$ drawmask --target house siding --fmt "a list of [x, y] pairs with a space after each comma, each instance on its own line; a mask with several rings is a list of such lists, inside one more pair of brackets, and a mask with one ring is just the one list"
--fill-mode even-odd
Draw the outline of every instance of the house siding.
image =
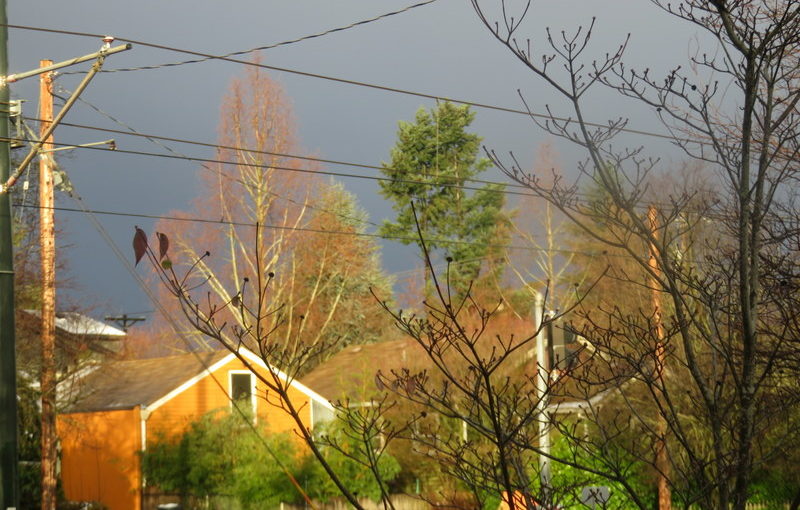
[[[142, 479], [140, 452], [162, 437], [175, 437], [203, 415], [216, 410], [230, 408], [230, 384], [229, 373], [247, 371], [247, 366], [233, 356], [215, 363], [212, 374], [199, 374], [170, 389], [165, 389], [164, 394], [150, 405], [126, 410], [79, 412], [60, 415], [58, 419], [58, 430], [62, 443], [62, 479], [67, 499], [74, 501], [101, 501], [111, 510], [141, 510]], [[255, 394], [257, 420], [259, 428], [266, 427], [270, 433], [290, 432], [297, 428], [294, 420], [282, 409], [265, 401], [265, 386], [256, 377]], [[312, 405], [310, 396], [293, 386], [289, 388], [289, 398], [300, 414], [304, 426], [310, 427], [312, 422]], [[270, 378], [266, 369], [254, 364], [254, 369]]]
[[[218, 409], [226, 409], [230, 407], [229, 394], [229, 372], [248, 370], [239, 359], [233, 359], [213, 372], [213, 377], [207, 376], [201, 379], [184, 391], [163, 403], [151, 412], [147, 421], [147, 441], [149, 442], [160, 436], [172, 436], [183, 432], [191, 423], [205, 414]], [[265, 385], [256, 378], [256, 414], [259, 425], [266, 424], [270, 432], [275, 433], [290, 431], [296, 428], [295, 422], [287, 413], [265, 401]], [[289, 396], [294, 405], [302, 408], [301, 413], [304, 425], [308, 427], [311, 423], [311, 407], [309, 397], [293, 387], [289, 389]], [[265, 373], [263, 369], [256, 367], [257, 371]]]
[[62, 454], [61, 475], [66, 499], [74, 501], [100, 501], [111, 510], [139, 510], [141, 503], [140, 496], [141, 476], [139, 451], [141, 451], [140, 412], [138, 407], [134, 409], [60, 415], [57, 420], [57, 428], [61, 441]]

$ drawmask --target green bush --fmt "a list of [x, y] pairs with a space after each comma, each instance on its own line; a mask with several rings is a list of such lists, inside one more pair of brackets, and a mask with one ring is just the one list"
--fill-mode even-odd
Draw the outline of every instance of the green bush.
[[[626, 451], [607, 444], [605, 450], [591, 455], [567, 441], [563, 436], [554, 441], [552, 453], [558, 458], [569, 459], [578, 465], [600, 472], [615, 472], [620, 474], [638, 497], [651, 505], [655, 504], [655, 489], [644, 474], [644, 466], [639, 462], [634, 461]], [[629, 492], [622, 483], [610, 481], [603, 477], [572, 466], [555, 461], [551, 463], [552, 479], [551, 485], [554, 489], [553, 498], [558, 507], [571, 508], [585, 508], [580, 501], [583, 488], [589, 486], [604, 486], [610, 489], [610, 498], [605, 507], [607, 510], [631, 508], [635, 506], [631, 501]]]
[[222, 411], [209, 414], [192, 423], [185, 432], [176, 436], [160, 435], [142, 454], [143, 471], [147, 480], [164, 491], [200, 498], [216, 495], [234, 496], [246, 508], [259, 508], [283, 502], [294, 502], [300, 499], [298, 493], [287, 480], [284, 467], [290, 471], [296, 470], [299, 464], [296, 443], [285, 434], [269, 434], [262, 428], [253, 429], [240, 415]]
[[[381, 487], [368, 466], [366, 453], [362, 449], [366, 446], [346, 435], [340, 426], [330, 426], [323, 431], [327, 442], [337, 444], [338, 448], [327, 445], [320, 446], [323, 455], [333, 470], [353, 494], [360, 498], [367, 498], [378, 502], [381, 498]], [[320, 464], [313, 457], [306, 457], [304, 467], [304, 479], [314, 481], [308, 484], [309, 495], [313, 498], [325, 501], [341, 496], [339, 491], [324, 471]], [[384, 453], [378, 458], [377, 469], [385, 491], [389, 483], [397, 477], [401, 470], [399, 462], [391, 455]]]
[[[270, 434], [262, 427], [256, 431], [237, 414], [219, 411], [207, 415], [192, 423], [185, 432], [176, 436], [160, 435], [142, 454], [143, 473], [149, 483], [158, 486], [162, 491], [181, 494], [187, 506], [189, 496], [202, 499], [208, 496], [223, 495], [235, 498], [244, 509], [260, 509], [278, 506], [280, 502], [299, 503], [304, 499], [291, 480], [290, 475], [314, 499], [327, 500], [339, 496], [339, 492], [319, 464], [296, 439], [287, 434]], [[379, 500], [380, 487], [367, 467], [355, 459], [360, 459], [358, 445], [342, 436], [341, 444], [347, 455], [330, 447], [321, 447], [326, 458], [350, 490], [359, 496]], [[379, 471], [384, 482], [394, 479], [400, 471], [400, 466], [394, 458], [384, 454], [379, 461]]]

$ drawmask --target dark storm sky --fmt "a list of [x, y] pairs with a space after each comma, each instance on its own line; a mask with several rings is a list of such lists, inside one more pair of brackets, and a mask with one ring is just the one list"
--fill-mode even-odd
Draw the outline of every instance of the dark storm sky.
[[[521, 89], [532, 107], [542, 112], [548, 103], [557, 112], [567, 112], [565, 104], [489, 35], [467, 1], [439, 0], [434, 3], [352, 29], [262, 52], [263, 61], [271, 65], [493, 105], [522, 108], [516, 89]], [[220, 1], [199, 0], [67, 1], [10, 0], [8, 14], [10, 24], [105, 34], [213, 54], [223, 54], [292, 39], [359, 21], [408, 6], [413, 2], [364, 0]], [[140, 132], [208, 142], [216, 141], [220, 102], [231, 79], [244, 73], [241, 65], [214, 60], [202, 63], [131, 72], [103, 73], [93, 81], [83, 98]], [[293, 101], [299, 140], [306, 151], [323, 158], [376, 165], [386, 160], [394, 142], [398, 120], [411, 119], [420, 106], [432, 107], [432, 100], [283, 73], [273, 72]], [[600, 57], [631, 33], [628, 61], [635, 66], [662, 69], [684, 62], [695, 46], [693, 28], [681, 25], [645, 0], [541, 0], [534, 2], [524, 34], [541, 45], [545, 27], [572, 29], [597, 17], [592, 57]], [[157, 215], [185, 207], [197, 192], [196, 181], [201, 170], [197, 163], [79, 149], [60, 162], [91, 209]], [[124, 267], [82, 213], [57, 212], [62, 232], [59, 241], [76, 288], [60, 294], [65, 306], [71, 301], [90, 307], [92, 315], [139, 312], [154, 309]], [[10, 73], [33, 69], [41, 58], [61, 60], [97, 51], [101, 42], [94, 38], [9, 29]], [[484, 137], [486, 145], [501, 153], [511, 150], [526, 164], [533, 162], [538, 145], [552, 138], [521, 115], [478, 109], [474, 129]], [[587, 112], [595, 120], [628, 115], [634, 128], [663, 131], [653, 116], [607, 91], [597, 90]], [[130, 51], [109, 57], [104, 68], [152, 66], [190, 58], [178, 53], [137, 46]], [[378, 195], [375, 181], [342, 178], [347, 189], [355, 193], [376, 223], [391, 216], [391, 207]], [[129, 255], [134, 223], [148, 229], [153, 222], [135, 218], [98, 216], [117, 244]], [[417, 267], [414, 251], [386, 241], [382, 258], [390, 273]], [[67, 122], [119, 129], [115, 123], [80, 102], [68, 116]], [[61, 126], [56, 132], [56, 142], [78, 144], [110, 138], [105, 134]], [[27, 101], [25, 115], [36, 116], [38, 84], [35, 78], [11, 86], [12, 95]], [[644, 144], [652, 154], [675, 162], [681, 158], [668, 144], [651, 138], [630, 138], [632, 144]], [[120, 149], [164, 152], [160, 148], [142, 139], [115, 135]], [[568, 174], [578, 158], [578, 149], [556, 142]], [[213, 157], [213, 149], [171, 144], [176, 150], [196, 157]], [[71, 91], [80, 79], [80, 75], [62, 75], [56, 83]], [[376, 171], [328, 166], [326, 170], [368, 174]], [[61, 195], [56, 205], [75, 208], [73, 201]], [[498, 172], [491, 172], [488, 179], [505, 180]]]

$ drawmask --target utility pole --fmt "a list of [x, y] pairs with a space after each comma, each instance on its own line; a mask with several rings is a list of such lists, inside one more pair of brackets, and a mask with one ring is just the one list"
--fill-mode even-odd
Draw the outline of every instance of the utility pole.
[[144, 317], [138, 317], [130, 316], [127, 314], [123, 314], [120, 316], [106, 316], [104, 320], [114, 321], [126, 334], [129, 327], [135, 324], [135, 323], [144, 321], [147, 319]]
[[[56, 401], [55, 330], [56, 297], [55, 280], [55, 243], [54, 210], [53, 155], [48, 152], [53, 146], [53, 136], [50, 128], [53, 118], [53, 71], [40, 73], [40, 98], [39, 107], [41, 151], [39, 156], [40, 236], [40, 247], [42, 294], [41, 323], [41, 472], [42, 476], [41, 491], [42, 495], [41, 506], [42, 510], [56, 510]], [[53, 64], [52, 60], [40, 60], [40, 67], [43, 68]]]
[[548, 358], [546, 344], [547, 343], [544, 310], [545, 305], [543, 296], [537, 291], [534, 302], [534, 322], [537, 328], [536, 343], [536, 352], [537, 374], [536, 378], [538, 435], [540, 453], [539, 458], [539, 473], [542, 493], [540, 498], [548, 503], [550, 498], [551, 470], [551, 461], [549, 457], [551, 449], [549, 417], [547, 413], [548, 401], [547, 397], [550, 374], [550, 362]]
[[[0, 506], [0, 510], [15, 510], [18, 506], [18, 471], [17, 404], [15, 350], [14, 299], [14, 283], [11, 204], [9, 192], [20, 176], [46, 143], [52, 143], [50, 135], [101, 67], [106, 56], [130, 49], [132, 45], [128, 44], [112, 48], [113, 37], [105, 37], [101, 50], [91, 54], [13, 75], [8, 75], [6, 0], [0, 0]], [[90, 60], [95, 60], [94, 65], [64, 106], [54, 118], [50, 107], [52, 122], [42, 122], [41, 140], [36, 142], [15, 171], [11, 173], [9, 157], [9, 84], [25, 78], [38, 75]], [[55, 399], [55, 377], [50, 385], [42, 381], [43, 405], [47, 397]], [[44, 355], [43, 360], [43, 373], [45, 364], [54, 363], [54, 355]], [[54, 448], [54, 414], [52, 426], [52, 448]], [[51, 157], [44, 152], [42, 158], [52, 163]], [[43, 321], [48, 314], [43, 304]], [[56, 475], [53, 471], [52, 482], [54, 487]], [[43, 452], [43, 469], [46, 460]], [[49, 210], [52, 214], [52, 201]]]
[[[0, 509], [5, 510], [18, 508], [18, 476], [17, 472], [18, 458], [15, 341], [14, 306], [14, 283], [11, 204], [10, 197], [6, 192], [0, 195]], [[0, 182], [4, 182], [10, 176], [10, 165], [8, 135], [9, 131], [8, 111], [10, 106], [9, 88], [3, 84], [0, 88]], [[8, 74], [7, 28], [6, 1], [0, 0], [0, 77]]]
[[[83, 79], [67, 100], [59, 112], [53, 119], [46, 131], [42, 133], [42, 138], [47, 138], [59, 124], [97, 73], [101, 70], [105, 58], [109, 55], [128, 50], [133, 46], [126, 44], [111, 48], [110, 44], [115, 39], [109, 35], [103, 38], [104, 43], [100, 51], [87, 55], [29, 71], [0, 77], [0, 86], [7, 90], [8, 83], [14, 83], [28, 77], [34, 76], [72, 65], [76, 63], [95, 59], [94, 63]], [[33, 144], [31, 149], [19, 164], [14, 172], [10, 172], [6, 179], [0, 183], [0, 194], [7, 194], [28, 166], [42, 149], [43, 139]], [[6, 125], [6, 140], [8, 139]]]
[[[656, 379], [663, 388], [664, 381], [665, 347], [663, 341], [664, 335], [662, 321], [661, 295], [657, 276], [660, 272], [658, 261], [659, 250], [655, 243], [658, 237], [658, 222], [657, 209], [653, 206], [648, 207], [648, 220], [652, 240], [649, 244], [649, 256], [648, 263], [652, 273], [650, 284], [652, 295], [652, 303], [654, 314], [656, 342], [655, 351], [655, 361]], [[668, 483], [670, 469], [666, 446], [667, 423], [663, 413], [659, 412], [656, 427], [656, 441], [655, 446], [656, 452], [655, 463], [657, 478], [658, 510], [671, 510], [671, 490]]]

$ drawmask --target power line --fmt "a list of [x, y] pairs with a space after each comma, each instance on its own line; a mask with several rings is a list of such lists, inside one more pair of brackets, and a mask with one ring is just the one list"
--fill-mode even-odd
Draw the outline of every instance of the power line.
[[[375, 238], [394, 241], [416, 242], [419, 237], [410, 233], [405, 236], [396, 236], [365, 232], [321, 229], [305, 227], [292, 227], [277, 225], [268, 225], [219, 219], [207, 219], [195, 217], [161, 215], [138, 213], [127, 213], [97, 210], [87, 211], [94, 214], [161, 220], [190, 222], [249, 227], [253, 228], [257, 227], [278, 230], [300, 231], [309, 233], [352, 236]], [[589, 256], [597, 256], [593, 253], [562, 249], [548, 249], [536, 247], [508, 245], [484, 244], [467, 241], [425, 238], [425, 242], [434, 242], [440, 244], [477, 246], [546, 253], [554, 253]], [[86, 148], [155, 156], [172, 157], [153, 153], [143, 153], [136, 151], [121, 151], [117, 149], [104, 149], [96, 147], [80, 147]], [[14, 203], [16, 207], [42, 209], [37, 205], [31, 205], [23, 203]], [[69, 212], [84, 212], [80, 210], [63, 207], [54, 207], [54, 209]], [[604, 253], [604, 256], [630, 258], [626, 255]], [[311, 172], [315, 171], [276, 167], [269, 168]], [[197, 159], [178, 154], [179, 159]], [[321, 208], [316, 209], [333, 214], [337, 213]], [[380, 226], [373, 222], [365, 220], [360, 220], [375, 226]], [[68, 143], [54, 143], [54, 145], [72, 145]], [[529, 193], [524, 195], [534, 197], [539, 196]], [[411, 181], [421, 184], [432, 184], [416, 181]], [[575, 193], [579, 196], [587, 196], [587, 194]], [[462, 186], [461, 189], [476, 189]], [[307, 204], [299, 204], [309, 207], [314, 207]], [[242, 181], [230, 178], [237, 182]]]
[[[520, 109], [505, 107], [472, 101], [413, 91], [395, 87], [373, 84], [365, 82], [264, 64], [260, 63], [220, 56], [154, 43], [121, 37], [117, 37], [117, 40], [152, 48], [191, 55], [210, 60], [219, 60], [312, 78], [388, 92], [440, 101], [447, 101], [478, 108], [523, 115], [530, 117], [567, 123], [577, 122], [574, 118], [558, 117], [543, 113]], [[9, 28], [85, 37], [102, 38], [102, 34], [63, 30], [22, 25], [5, 24]], [[673, 141], [693, 141], [697, 143], [702, 143], [695, 140], [678, 138], [673, 135], [653, 132], [624, 127], [618, 127], [616, 131], [658, 138]], [[608, 124], [586, 121], [585, 125], [598, 128], [608, 129]]]
[[[520, 192], [507, 190], [504, 183], [483, 181], [497, 186], [499, 188], [480, 188], [456, 184], [420, 181], [411, 179], [395, 179], [384, 177], [355, 174], [312, 169], [259, 164], [227, 160], [170, 154], [156, 153], [98, 146], [84, 146], [75, 149], [102, 151], [126, 154], [186, 161], [211, 163], [235, 166], [245, 166], [314, 175], [320, 175], [377, 181], [384, 181], [427, 186], [436, 186], [464, 190], [481, 191], [534, 198], [544, 198], [537, 194], [532, 192]], [[648, 201], [648, 205], [673, 208], [676, 204], [666, 204], [662, 202]], [[582, 197], [587, 204], [590, 193], [577, 191], [572, 194], [576, 197]], [[722, 219], [731, 219], [721, 213], [713, 213], [713, 216]], [[61, 143], [57, 142], [53, 145], [75, 146], [75, 144]], [[708, 208], [700, 211], [707, 215], [712, 214]], [[0, 141], [18, 141], [14, 138], [4, 139], [0, 138]], [[646, 207], [638, 202], [633, 205], [640, 207]], [[531, 189], [525, 186], [521, 186], [525, 189]]]
[[[358, 168], [380, 170], [378, 171], [391, 170], [393, 168], [361, 163], [350, 162], [286, 153], [282, 153], [236, 146], [197, 141], [182, 138], [159, 135], [149, 133], [133, 132], [61, 121], [60, 125], [70, 127], [114, 134], [120, 134], [156, 140], [160, 140], [209, 148], [281, 157], [292, 159]], [[530, 189], [525, 186], [517, 183], [507, 183], [471, 178], [462, 178], [463, 181], [479, 184], [510, 187], [520, 189]], [[437, 178], [454, 180], [459, 178], [452, 176], [441, 176]], [[24, 116], [24, 120], [40, 121], [40, 119]], [[407, 181], [411, 183], [424, 184], [420, 181]], [[346, 173], [341, 176], [352, 176]], [[166, 146], [160, 145], [170, 150]]]
[[[369, 180], [394, 182], [427, 186], [437, 186], [462, 190], [481, 191], [533, 198], [543, 198], [538, 194], [531, 192], [520, 192], [507, 190], [505, 183], [490, 181], [479, 181], [484, 183], [497, 186], [494, 188], [481, 188], [457, 184], [421, 181], [412, 179], [394, 179], [386, 177], [347, 173], [305, 168], [290, 167], [234, 161], [177, 154], [168, 154], [95, 146], [76, 147], [76, 144], [61, 142], [53, 142], [54, 146], [68, 146], [84, 150], [91, 150], [177, 160], [184, 160], [192, 162], [251, 167], [306, 174]], [[701, 212], [722, 219], [730, 219], [730, 217], [720, 213], [713, 213], [706, 207]], [[576, 197], [582, 197], [584, 202], [589, 203], [590, 193], [576, 191], [572, 194]], [[675, 204], [651, 201], [646, 204], [661, 207], [673, 208]], [[0, 139], [0, 141], [20, 141], [16, 138]], [[518, 184], [514, 187], [525, 189], [530, 189], [530, 187]], [[366, 220], [358, 220], [376, 226], [374, 222]], [[640, 203], [635, 203], [639, 207], [646, 207]], [[306, 207], [314, 206], [303, 202]]]
[[[532, 193], [515, 192], [503, 189], [488, 189], [455, 184], [419, 181], [410, 179], [394, 179], [383, 177], [303, 168], [251, 163], [203, 157], [172, 154], [157, 153], [116, 148], [107, 148], [95, 146], [89, 147], [76, 147], [76, 149], [86, 149], [103, 151], [112, 153], [136, 155], [204, 163], [211, 163], [225, 165], [251, 167], [314, 175], [322, 175], [338, 177], [370, 180], [444, 187], [464, 190], [483, 191], [513, 195], [536, 197], [538, 196]], [[74, 146], [76, 144], [56, 143], [54, 145]], [[506, 185], [502, 183], [494, 183], [501, 187]], [[4, 141], [10, 141], [18, 139], [0, 139]]]
[[[174, 154], [181, 156], [186, 156], [160, 141], [159, 137], [155, 137], [139, 133], [136, 129], [125, 123], [91, 103], [78, 97], [78, 100], [82, 102], [102, 115], [128, 130], [127, 132], [114, 130], [115, 133], [124, 134], [131, 134], [135, 136], [140, 136]], [[266, 194], [270, 195], [293, 204], [334, 215], [345, 220], [353, 221], [374, 226], [378, 226], [377, 224], [364, 218], [357, 217], [343, 214], [339, 212], [326, 209], [307, 202], [300, 202], [289, 197], [267, 190], [261, 190]], [[201, 162], [201, 167], [212, 173], [230, 181], [235, 182], [247, 188], [251, 188], [251, 185], [242, 180], [215, 169]], [[63, 101], [64, 99], [54, 94], [57, 97]]]
[[[160, 142], [162, 140], [211, 148], [266, 155], [360, 168], [380, 170], [397, 170], [390, 167], [328, 159], [316, 157], [254, 149], [243, 147], [212, 143], [140, 132], [111, 115], [95, 105], [79, 97], [78, 100], [119, 125], [124, 127], [129, 131], [124, 131], [107, 128], [62, 122], [62, 125], [83, 129], [134, 136], [143, 137], [176, 155], [187, 158], [191, 158]], [[500, 182], [471, 178], [462, 178], [463, 182], [469, 182], [501, 188], [488, 191], [506, 194], [526, 196], [534, 198], [541, 198], [538, 194], [530, 193], [518, 193], [507, 191], [507, 187], [526, 190], [530, 190], [529, 186], [513, 182]], [[273, 192], [267, 193], [284, 200], [313, 209], [319, 210], [346, 219], [356, 221], [378, 227], [377, 223], [361, 218], [353, 217], [318, 207], [307, 202], [301, 203]], [[456, 184], [450, 184], [432, 183], [414, 180], [395, 180], [395, 182], [433, 186], [453, 187], [466, 190], [478, 190], [480, 189]], [[247, 187], [251, 186], [240, 180], [211, 168], [201, 163], [203, 168], [222, 177]], [[368, 176], [359, 176], [351, 174], [334, 173], [328, 175], [355, 178], [375, 179]], [[457, 180], [458, 176], [440, 175], [436, 179], [451, 180]], [[674, 204], [666, 204], [650, 201], [651, 205], [670, 207]], [[588, 197], [587, 193], [575, 192], [576, 196]], [[23, 116], [22, 119], [40, 121], [42, 120]], [[59, 89], [68, 93], [69, 91], [59, 85]], [[673, 141], [681, 141], [678, 137], [673, 137]], [[291, 169], [275, 167], [278, 169], [291, 171]], [[720, 214], [715, 214], [716, 217], [725, 218]], [[63, 102], [64, 98], [54, 94]], [[697, 142], [702, 144], [706, 142]]]
[[[494, 188], [480, 188], [458, 184], [420, 181], [413, 179], [391, 179], [391, 178], [304, 168], [289, 167], [189, 156], [178, 152], [156, 140], [165, 140], [214, 148], [230, 149], [236, 151], [259, 153], [323, 162], [334, 162], [341, 165], [349, 165], [366, 168], [384, 169], [378, 166], [345, 162], [237, 147], [163, 136], [145, 133], [133, 132], [62, 122], [63, 125], [90, 130], [143, 137], [170, 151], [173, 154], [165, 154], [95, 146], [83, 147], [75, 147], [76, 144], [61, 142], [53, 144], [57, 146], [71, 146], [75, 148], [108, 151], [135, 155], [192, 161], [200, 163], [204, 169], [247, 187], [251, 186], [236, 178], [209, 167], [205, 163], [262, 168], [282, 171], [379, 181], [395, 182], [427, 186], [438, 186], [463, 190], [484, 191], [534, 198], [543, 198], [535, 193], [509, 191], [506, 187], [530, 190], [530, 187], [521, 184], [472, 179], [462, 179], [466, 182], [475, 182], [496, 187]], [[362, 218], [346, 215], [320, 207], [308, 202], [300, 202], [273, 192], [267, 191], [268, 194], [304, 207], [319, 210], [346, 219], [378, 227], [377, 223]], [[130, 130], [134, 130], [93, 105], [88, 105]], [[671, 208], [675, 204], [647, 201], [651, 205]], [[714, 213], [704, 208], [704, 213], [723, 219], [729, 218], [721, 213]], [[588, 193], [575, 191], [573, 196], [585, 198], [590, 197]], [[455, 179], [449, 176], [437, 176], [437, 179]], [[29, 117], [22, 117], [26, 120], [40, 121], [40, 119]], [[4, 141], [21, 141], [16, 138], [10, 138]]]
[[[227, 220], [182, 216], [176, 216], [88, 209], [55, 206], [51, 209], [58, 211], [98, 215], [171, 221], [232, 226], [302, 232], [318, 234], [374, 238], [392, 241], [404, 241], [415, 242], [419, 240], [419, 236], [409, 234], [405, 236], [393, 235], [384, 235], [375, 233], [352, 231], [318, 229], [306, 227], [295, 227], [276, 225], [260, 224]], [[486, 244], [460, 240], [423, 238], [426, 243], [475, 246], [544, 253], [570, 254], [596, 257], [597, 253], [563, 249], [552, 249], [530, 246], [503, 244]], [[16, 207], [43, 209], [42, 206], [30, 204], [14, 203]], [[629, 256], [621, 254], [604, 253], [603, 256], [629, 258]]]
[[[145, 70], [152, 70], [170, 67], [175, 67], [190, 64], [200, 63], [206, 61], [250, 54], [259, 51], [272, 49], [321, 37], [338, 32], [344, 31], [400, 14], [407, 12], [413, 9], [431, 4], [437, 0], [427, 0], [398, 10], [385, 13], [374, 17], [351, 23], [347, 25], [335, 28], [293, 39], [272, 44], [234, 52], [216, 56], [212, 56], [169, 63], [155, 65], [123, 68], [107, 69], [106, 72], [127, 72]], [[74, 74], [81, 74], [81, 71], [62, 72], [63, 75]]]
[[[219, 219], [209, 219], [205, 218], [136, 213], [101, 210], [85, 210], [60, 206], [55, 206], [53, 210], [68, 212], [85, 212], [100, 215], [147, 219], [197, 223], [256, 228], [262, 228], [272, 230], [294, 231], [319, 234], [361, 237], [400, 241], [418, 241], [418, 237], [410, 235], [405, 236], [385, 235], [375, 233], [341, 230], [331, 230], [306, 227], [297, 227], [278, 225], [260, 224]], [[482, 244], [466, 241], [439, 239], [425, 239], [426, 242], [433, 242], [441, 244], [451, 244], [480, 246], [537, 251], [548, 251], [523, 246]], [[14, 206], [26, 208], [43, 209], [40, 205], [13, 203]]]

